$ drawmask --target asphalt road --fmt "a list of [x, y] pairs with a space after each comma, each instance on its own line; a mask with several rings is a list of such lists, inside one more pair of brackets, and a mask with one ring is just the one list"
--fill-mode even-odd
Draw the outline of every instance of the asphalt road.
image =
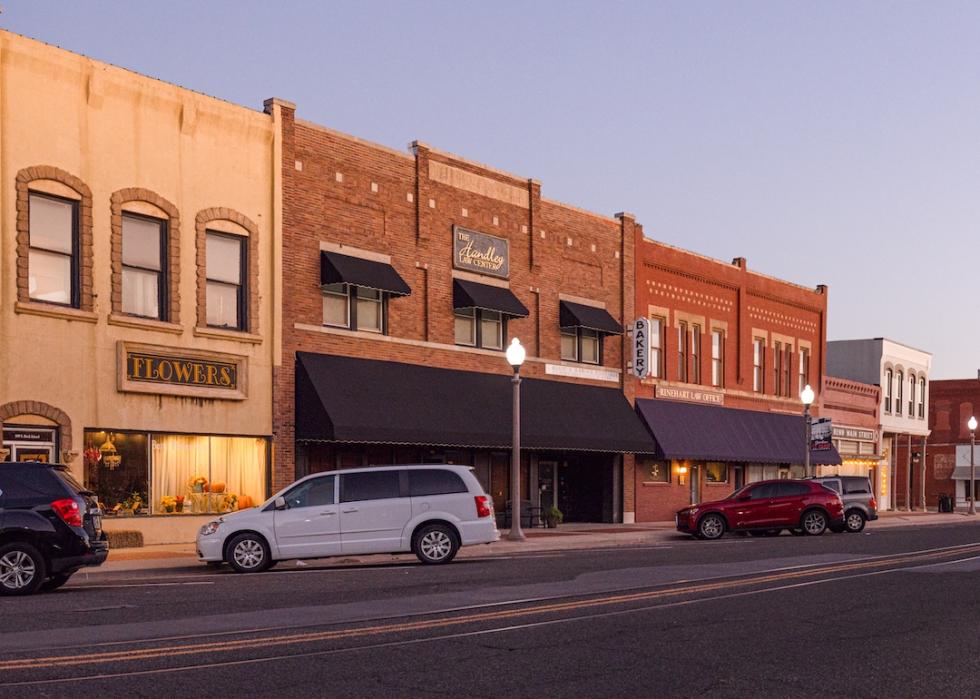
[[980, 696], [978, 623], [980, 615], [980, 525], [870, 529], [863, 535], [761, 538], [728, 537], [717, 543], [678, 537], [660, 545], [470, 558], [435, 568], [407, 562], [320, 566], [284, 564], [264, 574], [243, 576], [201, 567], [81, 576], [56, 593], [0, 601], [0, 696], [462, 696], [473, 697], [746, 696]]

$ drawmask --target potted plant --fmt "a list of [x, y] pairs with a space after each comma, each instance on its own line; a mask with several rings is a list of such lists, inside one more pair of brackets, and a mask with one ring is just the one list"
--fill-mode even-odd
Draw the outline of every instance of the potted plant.
[[548, 528], [556, 528], [563, 520], [563, 514], [556, 506], [550, 506], [545, 510], [544, 515], [545, 523]]

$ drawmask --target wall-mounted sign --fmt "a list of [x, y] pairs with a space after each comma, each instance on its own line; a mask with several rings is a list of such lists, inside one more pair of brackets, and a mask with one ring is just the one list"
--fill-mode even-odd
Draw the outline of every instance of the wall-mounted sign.
[[832, 422], [830, 418], [819, 418], [811, 420], [810, 443], [810, 447], [812, 451], [819, 451], [830, 450], [832, 446], [832, 435], [833, 433]]
[[876, 441], [877, 437], [877, 430], [848, 427], [834, 425], [832, 428], [833, 437], [838, 438], [854, 440], [872, 441]]
[[650, 339], [649, 335], [650, 323], [646, 317], [641, 317], [634, 322], [632, 339], [633, 343], [632, 357], [633, 363], [633, 372], [638, 378], [642, 379], [646, 377], [649, 373]]
[[458, 226], [454, 226], [453, 233], [453, 268], [503, 278], [509, 278], [509, 241], [506, 239], [474, 231]]
[[546, 374], [600, 381], [615, 382], [619, 382], [619, 373], [613, 370], [606, 369], [552, 364], [545, 364], [545, 371]]
[[177, 395], [195, 397], [239, 400], [246, 398], [246, 357], [216, 353], [193, 349], [177, 349], [119, 341], [119, 391]]
[[3, 429], [3, 442], [53, 443], [55, 440], [55, 433], [53, 428], [40, 428], [12, 427]]
[[724, 394], [717, 392], [708, 391], [697, 389], [680, 388], [661, 385], [657, 385], [655, 391], [656, 397], [661, 399], [674, 400], [720, 405], [724, 405]]

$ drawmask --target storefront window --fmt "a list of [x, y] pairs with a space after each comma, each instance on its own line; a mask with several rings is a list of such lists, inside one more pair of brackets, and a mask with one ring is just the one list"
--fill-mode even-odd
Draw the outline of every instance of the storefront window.
[[651, 461], [644, 462], [642, 468], [643, 480], [647, 482], [661, 482], [665, 483], [670, 482], [670, 463], [663, 461]]
[[86, 483], [97, 495], [108, 517], [147, 514], [199, 514], [227, 512], [250, 507], [263, 501], [266, 495], [267, 441], [261, 438], [196, 435], [167, 435], [121, 432], [85, 431], [85, 453]]
[[709, 462], [705, 464], [705, 477], [707, 482], [712, 483], [728, 483], [728, 467], [727, 463], [721, 462]]

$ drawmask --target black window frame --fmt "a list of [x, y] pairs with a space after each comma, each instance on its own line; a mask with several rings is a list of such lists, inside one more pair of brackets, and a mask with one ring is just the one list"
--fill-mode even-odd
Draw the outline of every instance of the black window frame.
[[[354, 331], [366, 332], [379, 335], [388, 335], [388, 302], [391, 294], [382, 290], [360, 285], [356, 285], [345, 282], [339, 282], [344, 288], [344, 296], [346, 296], [347, 310], [347, 325], [328, 323], [323, 319], [321, 310], [321, 326], [343, 329]], [[358, 327], [358, 313], [357, 309], [358, 293], [362, 289], [377, 292], [380, 297], [381, 319], [381, 330], [365, 330]], [[321, 296], [326, 296], [326, 292], [321, 290]], [[331, 294], [339, 296], [341, 294]]]
[[31, 197], [37, 197], [71, 205], [72, 214], [71, 235], [71, 287], [69, 295], [70, 303], [63, 303], [34, 298], [28, 293], [29, 301], [33, 303], [41, 303], [70, 308], [81, 308], [81, 263], [80, 218], [80, 201], [73, 199], [59, 196], [33, 190], [28, 190], [28, 275], [30, 275], [30, 250], [35, 249], [51, 254], [65, 256], [64, 252], [33, 245], [31, 241], [30, 202]]
[[[597, 330], [577, 326], [573, 328], [560, 328], [560, 334], [566, 334], [571, 335], [573, 330], [575, 335], [576, 359], [568, 359], [561, 355], [561, 350], [559, 345], [559, 355], [562, 361], [566, 361], [593, 366], [604, 366], [604, 344], [605, 334]], [[593, 362], [584, 360], [582, 351], [583, 345], [583, 330], [595, 333], [595, 338], [597, 342], [597, 361]]]
[[[236, 326], [216, 325], [207, 323], [208, 327], [212, 328], [248, 332], [248, 290], [250, 282], [248, 275], [249, 262], [248, 257], [248, 237], [240, 235], [211, 229], [205, 229], [205, 248], [207, 244], [207, 236], [214, 236], [236, 241], [240, 246], [240, 282], [237, 286], [238, 290], [238, 322]], [[218, 280], [211, 280], [207, 275], [207, 259], [205, 259], [205, 319], [207, 315], [207, 284], [212, 283], [227, 286], [235, 286], [230, 283]]]
[[[165, 322], [170, 320], [170, 297], [169, 288], [170, 272], [169, 255], [170, 229], [169, 220], [126, 211], [121, 213], [122, 223], [120, 229], [120, 272], [124, 276], [126, 268], [158, 274], [158, 316], [149, 316], [133, 313], [128, 313], [123, 310], [125, 306], [125, 297], [123, 296], [119, 310], [128, 316], [159, 320]], [[138, 219], [158, 224], [160, 228], [160, 270], [154, 270], [134, 265], [129, 265], [124, 262], [125, 236], [125, 218]]]
[[[493, 351], [505, 351], [507, 343], [507, 327], [508, 315], [500, 311], [472, 307], [470, 308], [455, 308], [453, 312], [454, 324], [454, 343], [456, 346], [477, 348]], [[495, 313], [499, 314], [501, 325], [501, 343], [500, 347], [488, 347], [484, 345], [482, 327], [484, 312]], [[470, 318], [459, 311], [472, 311], [472, 317], [474, 325], [474, 330], [473, 334], [474, 340], [473, 344], [457, 342], [455, 336], [455, 321], [458, 316]]]

